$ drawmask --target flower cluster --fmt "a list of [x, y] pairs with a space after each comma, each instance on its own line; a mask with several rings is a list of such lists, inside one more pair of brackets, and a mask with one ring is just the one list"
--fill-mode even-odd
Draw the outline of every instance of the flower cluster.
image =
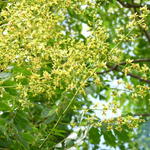
[[[72, 1], [61, 1], [53, 0], [49, 2], [45, 0], [36, 0], [28, 1], [22, 0], [22, 1], [11, 3], [3, 10], [1, 15], [5, 18], [4, 25], [0, 27], [0, 33], [1, 31], [0, 40], [1, 46], [0, 50], [1, 54], [0, 58], [1, 62], [1, 68], [6, 72], [11, 72], [12, 74], [9, 79], [9, 80], [13, 81], [17, 91], [17, 97], [22, 100], [29, 100], [30, 102], [31, 97], [35, 97], [39, 95], [45, 95], [45, 98], [49, 100], [58, 100], [58, 96], [73, 93], [80, 87], [79, 93], [84, 93], [84, 87], [86, 86], [86, 82], [89, 78], [93, 78], [97, 84], [100, 84], [99, 76], [95, 73], [96, 69], [104, 69], [106, 62], [112, 60], [112, 52], [110, 52], [108, 44], [106, 41], [108, 37], [103, 27], [99, 23], [95, 23], [94, 28], [90, 26], [91, 34], [85, 41], [78, 41], [72, 36], [68, 36], [64, 34], [63, 30], [65, 30], [62, 25], [65, 20], [65, 15], [67, 15], [67, 7], [70, 3], [70, 8], [75, 9]], [[83, 1], [82, 3], [92, 7], [89, 1]], [[85, 12], [82, 9], [78, 8], [77, 13]], [[117, 51], [115, 55], [119, 55]], [[11, 66], [11, 70], [7, 69]], [[75, 3], [81, 3], [81, 1]]]

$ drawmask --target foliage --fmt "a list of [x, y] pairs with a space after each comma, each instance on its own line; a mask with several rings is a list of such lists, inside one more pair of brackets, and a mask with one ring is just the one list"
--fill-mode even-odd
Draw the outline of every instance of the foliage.
[[72, 0], [23, 0], [17, 1], [1, 1], [0, 30], [0, 96], [0, 148], [5, 149], [24, 150], [35, 150], [40, 149], [44, 150], [55, 149], [68, 149], [73, 147], [76, 149], [100, 149], [102, 144], [108, 146], [109, 148], [132, 149], [140, 147], [137, 142], [141, 140], [135, 136], [138, 131], [137, 127], [148, 119], [150, 110], [149, 86], [150, 82], [150, 75], [149, 64], [150, 60], [148, 51], [150, 40], [150, 36], [148, 32], [150, 22], [149, 17], [149, 5], [144, 1], [137, 4], [130, 1], [122, 2], [124, 1]]

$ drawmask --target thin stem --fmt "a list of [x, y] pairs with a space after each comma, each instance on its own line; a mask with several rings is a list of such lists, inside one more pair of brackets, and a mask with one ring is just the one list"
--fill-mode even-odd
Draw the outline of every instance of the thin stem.
[[[66, 112], [67, 112], [74, 100], [76, 96], [82, 87], [82, 84], [77, 90], [74, 95], [65, 109], [62, 113], [62, 115], [60, 116], [55, 124], [51, 130], [54, 130], [57, 126], [60, 121], [63, 117]], [[41, 148], [42, 148], [42, 147], [48, 139], [51, 134], [51, 131], [44, 140], [43, 143], [38, 147]], [[86, 78], [83, 83], [84, 85], [89, 77], [90, 78], [96, 71], [96, 67], [91, 74], [91, 75], [87, 77], [87, 80]]]

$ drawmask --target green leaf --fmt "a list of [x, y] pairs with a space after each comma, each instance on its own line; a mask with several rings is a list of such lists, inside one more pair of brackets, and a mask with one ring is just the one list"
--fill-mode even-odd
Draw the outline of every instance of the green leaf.
[[68, 8], [68, 12], [70, 16], [76, 18], [77, 16], [74, 10], [70, 8]]
[[10, 108], [6, 103], [2, 102], [0, 102], [0, 111], [6, 111], [10, 110]]
[[34, 141], [34, 137], [35, 136], [31, 135], [31, 133], [22, 133], [22, 135], [23, 139], [29, 143], [30, 144], [32, 144]]
[[74, 144], [74, 140], [72, 139], [67, 139], [67, 141], [65, 145], [66, 145], [66, 148], [71, 148]]
[[89, 139], [91, 144], [99, 144], [100, 140], [100, 136], [101, 136], [98, 129], [93, 127], [92, 127], [89, 132]]
[[16, 114], [14, 121], [15, 125], [16, 126], [18, 130], [22, 130], [29, 129], [27, 130], [31, 129], [28, 118], [26, 117], [28, 117], [27, 114], [26, 114], [22, 111], [18, 111]]
[[54, 45], [56, 41], [56, 40], [51, 38], [51, 39], [48, 40], [47, 45], [50, 46], [54, 46]]
[[4, 83], [2, 85], [2, 87], [4, 87], [6, 91], [7, 92], [11, 95], [12, 95], [16, 96], [17, 94], [17, 90], [15, 89], [15, 85], [16, 83], [15, 82], [10, 80], [8, 80], [4, 81]]
[[111, 146], [115, 147], [117, 143], [116, 142], [116, 138], [112, 132], [113, 131], [106, 131], [106, 130], [102, 132], [103, 137], [104, 135], [105, 142], [106, 144]]
[[126, 142], [130, 139], [128, 135], [128, 131], [127, 133], [123, 127], [123, 130], [120, 132], [114, 129], [115, 130], [113, 130], [115, 134], [118, 138], [120, 141]]
[[27, 67], [30, 67], [28, 66], [15, 66], [14, 64], [13, 73], [13, 74], [22, 73], [22, 74], [27, 76], [30, 75], [31, 75], [31, 73], [28, 69], [27, 71]]

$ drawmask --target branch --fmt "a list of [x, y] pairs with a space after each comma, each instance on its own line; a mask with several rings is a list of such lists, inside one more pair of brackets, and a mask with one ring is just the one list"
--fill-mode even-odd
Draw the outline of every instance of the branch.
[[[117, 0], [123, 7], [128, 8], [139, 8], [144, 7], [142, 5], [138, 4], [132, 4], [125, 2], [124, 2], [121, 0]], [[150, 11], [150, 6], [148, 5], [147, 6], [147, 7]]]
[[121, 0], [117, 0], [123, 7], [130, 8], [138, 8], [142, 7], [142, 5], [134, 4], [135, 5], [125, 2], [124, 2]]
[[148, 117], [150, 116], [150, 113], [144, 113], [142, 114], [134, 114], [134, 116], [137, 116]]
[[145, 82], [150, 84], [150, 80], [146, 80], [137, 75], [136, 75], [129, 73], [127, 75], [140, 80], [140, 81]]
[[[123, 65], [126, 65], [128, 63], [124, 61], [125, 62], [122, 62], [116, 65], [112, 66], [111, 66], [107, 64], [107, 67], [111, 69], [101, 72], [97, 72], [97, 74], [104, 74], [109, 72], [114, 71], [122, 72], [123, 74], [123, 72], [119, 70], [119, 67]], [[129, 73], [127, 75], [132, 77], [138, 79], [143, 82], [150, 83], [150, 80], [147, 80], [140, 77], [140, 76]], [[147, 62], [150, 62], [150, 58], [145, 58], [143, 59], [137, 59], [132, 61], [131, 63]]]
[[150, 34], [145, 30], [141, 27], [140, 27], [143, 31], [145, 35], [149, 42], [150, 42]]
[[[122, 62], [116, 65], [112, 66], [111, 66], [107, 64], [107, 67], [111, 69], [101, 72], [97, 72], [97, 74], [102, 74], [107, 73], [114, 70], [118, 69], [118, 67], [122, 65], [126, 65], [128, 63], [125, 61], [123, 62]], [[131, 63], [135, 63], [144, 62], [150, 62], [150, 58], [145, 58], [141, 59], [137, 59], [132, 61]]]

